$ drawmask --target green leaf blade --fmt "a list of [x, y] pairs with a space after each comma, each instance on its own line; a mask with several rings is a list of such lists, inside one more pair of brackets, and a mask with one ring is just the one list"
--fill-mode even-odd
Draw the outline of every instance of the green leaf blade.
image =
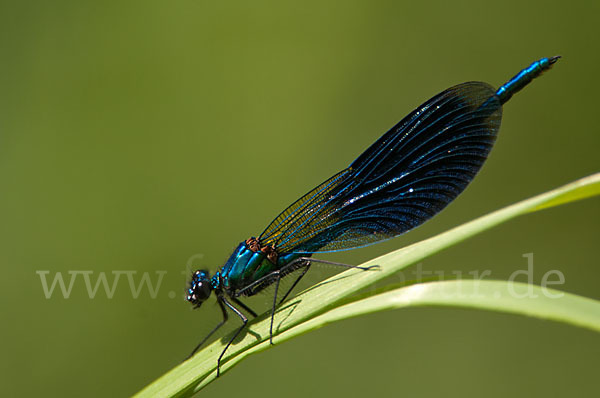
[[[521, 215], [585, 198], [600, 195], [600, 172], [590, 176], [491, 213], [428, 239], [392, 252], [365, 263], [363, 266], [380, 265], [380, 269], [376, 271], [350, 270], [339, 274], [308, 289], [289, 300], [277, 309], [275, 320], [275, 333], [279, 335], [331, 309], [345, 299], [359, 291], [423, 259], [493, 227]], [[223, 341], [217, 340], [194, 356], [157, 380], [135, 395], [139, 397], [162, 396], [167, 397], [187, 395], [198, 390], [215, 379], [217, 359], [224, 347]], [[264, 314], [249, 324], [249, 330], [229, 348], [222, 364], [222, 374], [249, 354], [268, 348], [269, 327], [270, 323], [268, 314]], [[279, 341], [280, 335], [274, 341]]]
[[[600, 332], [600, 301], [543, 287], [516, 282], [477, 280], [457, 280], [423, 283], [397, 289], [338, 307], [290, 329], [278, 336], [276, 342], [280, 343], [332, 323], [367, 314], [387, 310], [424, 306], [458, 307], [507, 313], [532, 317], [544, 320], [551, 320]], [[233, 366], [247, 356], [269, 348], [268, 341], [257, 345], [232, 359], [226, 366]], [[198, 389], [209, 383], [201, 383]]]

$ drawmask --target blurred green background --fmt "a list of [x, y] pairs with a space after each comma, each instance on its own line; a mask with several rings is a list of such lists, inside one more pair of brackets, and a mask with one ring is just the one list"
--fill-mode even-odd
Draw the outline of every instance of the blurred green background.
[[[565, 58], [506, 105], [499, 140], [488, 162], [467, 191], [436, 218], [408, 235], [365, 249], [323, 257], [355, 264], [440, 232], [505, 205], [598, 171], [599, 1], [460, 1], [228, 2], [144, 0], [119, 2], [33, 1], [0, 2], [0, 223], [2, 395], [9, 396], [129, 396], [180, 362], [221, 317], [212, 301], [195, 312], [183, 299], [186, 263], [216, 270], [239, 241], [258, 234], [288, 203], [348, 164], [371, 143], [417, 105], [448, 86], [470, 80], [483, 80], [497, 87], [536, 58], [560, 54]], [[461, 310], [425, 308], [376, 314], [332, 325], [249, 358], [202, 392], [208, 396], [375, 396], [392, 393], [404, 396], [578, 396], [596, 396], [600, 362], [600, 336], [587, 330], [509, 315]], [[526, 266], [525, 253], [534, 253], [535, 283], [549, 270], [558, 269], [566, 276], [563, 290], [600, 299], [598, 256], [599, 203], [596, 198], [518, 219], [424, 261], [422, 268], [431, 271], [492, 271], [492, 278], [503, 279]], [[37, 271], [46, 270], [49, 283], [59, 271], [69, 283], [69, 271], [91, 271], [92, 285], [103, 271], [112, 283], [115, 271], [129, 271], [137, 284], [145, 271], [156, 285], [158, 271], [165, 275], [154, 299], [146, 288], [134, 299], [124, 273], [110, 299], [102, 289], [90, 299], [81, 273], [75, 279], [68, 299], [58, 289], [47, 300]], [[328, 269], [314, 272], [304, 287], [332, 273]], [[268, 294], [250, 301], [262, 311], [267, 310]]]

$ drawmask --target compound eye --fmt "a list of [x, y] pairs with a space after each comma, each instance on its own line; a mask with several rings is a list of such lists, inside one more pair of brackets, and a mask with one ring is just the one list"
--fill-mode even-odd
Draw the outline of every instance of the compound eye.
[[212, 287], [209, 273], [205, 270], [196, 270], [192, 276], [192, 280], [188, 289], [186, 293], [186, 299], [190, 302], [198, 306], [204, 301], [210, 297], [212, 291]]
[[208, 280], [204, 280], [206, 281], [199, 282], [196, 286], [196, 288], [194, 292], [197, 297], [201, 300], [205, 300], [210, 296], [211, 292], [211, 286]]

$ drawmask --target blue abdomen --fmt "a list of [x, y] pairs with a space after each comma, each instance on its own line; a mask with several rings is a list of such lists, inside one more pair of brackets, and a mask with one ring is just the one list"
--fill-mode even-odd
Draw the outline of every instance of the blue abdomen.
[[548, 58], [543, 58], [534, 62], [528, 67], [521, 71], [506, 83], [499, 88], [496, 92], [501, 104], [503, 104], [509, 100], [512, 96], [549, 68], [561, 57], [559, 56]]

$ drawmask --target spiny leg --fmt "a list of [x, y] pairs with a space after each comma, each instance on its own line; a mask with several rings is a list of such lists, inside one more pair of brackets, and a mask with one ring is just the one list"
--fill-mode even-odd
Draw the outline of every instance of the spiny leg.
[[291, 292], [299, 282], [305, 274], [306, 274], [310, 267], [310, 260], [303, 268], [302, 272], [301, 273], [292, 285], [288, 290], [284, 296], [279, 302], [278, 305], [282, 305], [280, 304], [285, 301], [285, 300]]
[[[273, 337], [272, 328], [273, 330], [275, 308], [284, 301], [308, 270], [312, 262], [322, 263], [332, 265], [339, 266], [351, 269], [356, 269], [367, 270], [380, 267], [376, 265], [367, 267], [356, 266], [324, 260], [315, 259], [311, 257], [300, 257], [287, 264], [279, 270], [274, 271], [260, 278], [254, 282], [240, 290], [236, 293], [237, 297], [245, 292], [252, 294], [252, 289], [267, 280], [274, 278], [276, 285], [271, 314], [270, 337], [270, 343], [273, 344], [272, 337]], [[305, 262], [306, 264], [300, 267], [304, 268], [302, 272], [277, 305], [277, 296], [281, 275], [291, 268], [296, 267], [298, 262]]]
[[229, 341], [224, 349], [220, 355], [217, 362], [217, 378], [220, 374], [220, 368], [221, 360], [227, 350], [232, 343], [242, 330], [246, 327], [248, 320], [246, 316], [235, 307], [227, 301], [225, 297], [221, 296], [220, 295], [219, 300], [224, 304], [232, 310], [235, 314], [239, 316], [243, 323], [243, 325], [238, 329], [234, 335]]
[[274, 315], [277, 301], [276, 302], [277, 298], [278, 290], [281, 278], [281, 273], [279, 270], [272, 273], [276, 278], [275, 290], [273, 298], [273, 303], [271, 312], [270, 333], [270, 345], [274, 345], [272, 340], [273, 334]]
[[249, 289], [259, 284], [265, 280], [274, 276], [278, 277], [279, 273], [285, 273], [288, 269], [293, 267], [300, 262], [305, 262], [306, 264], [295, 269], [303, 268], [302, 272], [295, 281], [278, 304], [279, 305], [283, 302], [310, 268], [312, 262], [321, 263], [343, 267], [351, 269], [357, 269], [366, 270], [378, 268], [380, 267], [376, 265], [365, 267], [357, 266], [329, 261], [325, 260], [315, 259], [311, 257], [301, 257], [292, 261], [280, 269], [269, 274], [263, 277], [241, 290], [240, 293]]
[[[266, 281], [275, 277], [280, 274], [285, 274], [289, 269], [293, 267], [299, 262], [306, 261], [310, 257], [303, 257], [302, 260], [298, 259], [294, 260], [289, 263], [285, 265], [280, 269], [274, 271], [267, 274], [241, 289], [236, 292], [235, 296], [238, 297], [242, 295], [251, 295], [255, 294], [254, 288], [262, 284]], [[300, 266], [295, 269], [301, 268]], [[352, 267], [351, 265], [347, 267]]]
[[301, 257], [297, 259], [296, 259], [290, 263], [290, 265], [298, 261], [307, 261], [316, 263], [320, 263], [332, 265], [339, 266], [351, 269], [357, 269], [366, 270], [378, 268], [380, 267], [378, 265], [374, 265], [366, 267], [357, 266], [341, 263], [324, 260], [312, 258], [313, 257]]
[[223, 316], [223, 320], [210, 332], [209, 333], [194, 349], [190, 355], [186, 358], [186, 360], [192, 357], [203, 344], [228, 320], [228, 315], [226, 310], [221, 300], [217, 299], [217, 301], [222, 311]]
[[[315, 259], [311, 257], [300, 257], [287, 264], [279, 270], [274, 271], [262, 277], [236, 292], [236, 297], [246, 294], [253, 295], [253, 288], [265, 282], [266, 280], [274, 278], [276, 283], [272, 309], [271, 314], [270, 337], [270, 343], [273, 344], [272, 337], [273, 337], [272, 328], [273, 330], [275, 308], [284, 301], [308, 270], [312, 262], [322, 263], [332, 265], [339, 266], [351, 269], [356, 269], [367, 270], [380, 267], [377, 265], [366, 267], [357, 266], [324, 260]], [[306, 264], [300, 267], [304, 269], [297, 279], [286, 293], [281, 301], [277, 305], [277, 294], [281, 275], [291, 268], [298, 265], [296, 264], [300, 262], [305, 262]], [[234, 297], [231, 298], [233, 300], [251, 313], [252, 311]]]
[[257, 314], [250, 308], [244, 303], [235, 297], [230, 297], [232, 301], [240, 306], [254, 317], [256, 318], [257, 316]]
[[[288, 290], [281, 301], [277, 305], [277, 296], [282, 272], [286, 271], [297, 263], [297, 261], [293, 261], [285, 266], [280, 270], [274, 271], [264, 276], [251, 284], [240, 290], [236, 293], [237, 297], [247, 291], [250, 295], [254, 293], [252, 289], [263, 282], [268, 279], [275, 279], [275, 290], [273, 298], [273, 303], [271, 312], [270, 335], [270, 344], [273, 345], [272, 336], [273, 338], [273, 333], [274, 315], [276, 306], [282, 303], [304, 275], [305, 275], [311, 263], [307, 262], [302, 273]], [[253, 311], [235, 297], [232, 297], [232, 300], [239, 304], [244, 308], [251, 313], [253, 313]]]
[[[314, 259], [310, 257], [301, 257], [291, 262], [287, 265], [281, 271], [296, 264], [297, 262], [306, 261], [306, 265], [301, 266], [303, 269], [301, 273], [279, 302], [277, 305], [281, 305], [306, 273], [310, 269], [311, 261], [350, 268], [355, 268], [365, 270], [373, 268], [378, 268], [378, 266], [362, 267], [328, 261], [324, 260]], [[273, 334], [272, 330], [273, 328], [277, 294], [280, 280], [280, 271], [274, 271], [271, 275], [275, 274], [277, 272], [276, 277], [277, 277], [271, 317], [270, 334], [270, 344], [274, 345], [272, 338]]]
[[271, 313], [270, 336], [270, 344], [274, 346], [273, 339], [273, 333], [274, 315], [276, 306], [280, 305], [284, 301], [306, 273], [310, 267], [310, 262], [308, 262], [302, 266], [303, 269], [301, 273], [292, 285], [285, 294], [283, 298], [277, 304], [277, 297], [279, 285], [281, 278], [281, 274], [278, 270], [276, 276], [277, 277], [276, 282], [275, 290], [273, 300], [273, 304]]

